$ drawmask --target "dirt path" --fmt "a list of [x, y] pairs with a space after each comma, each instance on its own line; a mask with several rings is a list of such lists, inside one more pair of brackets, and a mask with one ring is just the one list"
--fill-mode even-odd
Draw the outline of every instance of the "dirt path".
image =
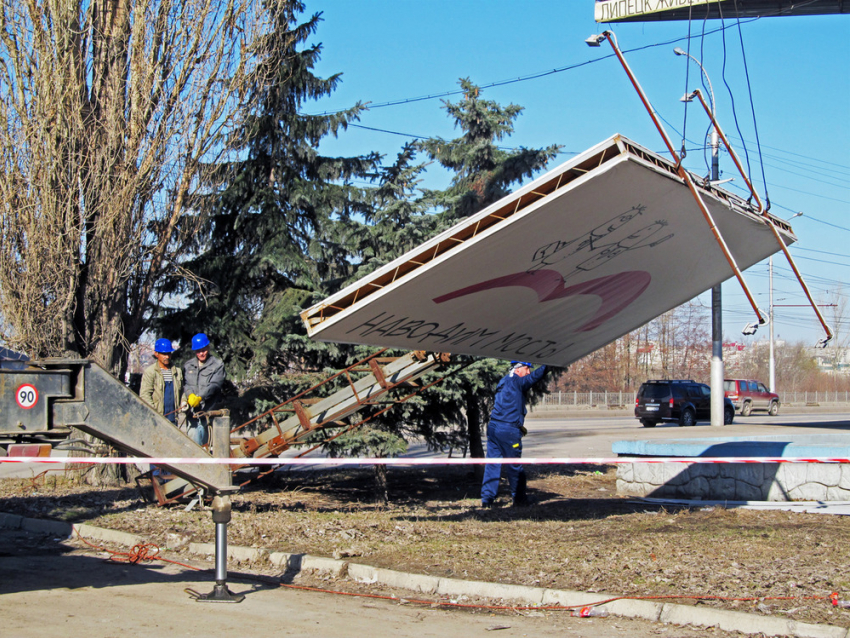
[[[103, 555], [52, 539], [20, 531], [0, 530], [0, 616], [3, 638], [53, 638], [58, 635], [115, 638], [131, 636], [177, 637], [182, 636], [312, 636], [335, 637], [368, 636], [468, 638], [498, 635], [504, 638], [530, 636], [538, 638], [572, 636], [606, 638], [628, 636], [638, 638], [669, 636], [688, 638], [707, 635], [705, 631], [615, 617], [582, 619], [560, 613], [500, 614], [444, 610], [383, 600], [294, 590], [248, 582], [232, 571], [229, 584], [231, 591], [247, 594], [241, 604], [203, 604], [194, 601], [184, 590], [188, 588], [204, 593], [211, 591], [214, 579], [212, 571], [198, 572], [174, 565], [135, 566], [108, 562]], [[711, 636], [732, 636], [725, 632], [707, 630]]]

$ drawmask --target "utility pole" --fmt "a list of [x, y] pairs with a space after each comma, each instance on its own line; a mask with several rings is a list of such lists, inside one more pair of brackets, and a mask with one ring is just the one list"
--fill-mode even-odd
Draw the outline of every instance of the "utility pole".
[[[711, 418], [710, 422], [711, 426], [724, 426], [724, 378], [725, 374], [722, 347], [722, 303], [721, 284], [719, 283], [713, 287], [711, 292], [712, 306], [712, 353], [710, 375], [711, 398], [710, 402]], [[712, 155], [710, 179], [711, 184], [719, 183], [719, 135], [716, 125], [713, 124], [711, 132], [711, 143]], [[712, 83], [701, 62], [687, 52], [677, 46], [673, 52], [679, 56], [685, 56], [698, 65], [708, 85], [710, 95], [712, 115], [716, 122], [716, 103]], [[690, 101], [689, 96], [685, 96], [683, 100]]]

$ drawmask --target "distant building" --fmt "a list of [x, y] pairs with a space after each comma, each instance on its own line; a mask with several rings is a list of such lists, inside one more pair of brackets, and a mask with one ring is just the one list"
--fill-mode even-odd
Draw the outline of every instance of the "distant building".
[[820, 371], [845, 375], [850, 374], [850, 351], [846, 348], [838, 348], [834, 346], [829, 346], [825, 348], [806, 348], [806, 352], [815, 360]]

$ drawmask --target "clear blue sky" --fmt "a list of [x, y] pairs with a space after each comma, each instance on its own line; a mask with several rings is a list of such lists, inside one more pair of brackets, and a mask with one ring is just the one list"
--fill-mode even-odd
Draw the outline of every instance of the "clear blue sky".
[[[672, 53], [677, 45], [701, 60], [713, 84], [719, 121], [744, 161], [748, 155], [752, 176], [764, 199], [763, 170], [773, 214], [787, 219], [800, 210], [805, 213], [791, 222], [799, 240], [791, 252], [817, 300], [826, 303], [850, 296], [850, 15], [727, 20], [599, 25], [593, 19], [593, 0], [533, 0], [519, 3], [502, 0], [307, 0], [307, 13], [323, 12], [323, 21], [311, 42], [324, 45], [318, 72], [322, 77], [342, 72], [343, 83], [331, 98], [307, 105], [304, 112], [315, 113], [347, 107], [359, 101], [372, 103], [359, 124], [323, 146], [323, 152], [354, 155], [378, 150], [390, 163], [409, 136], [454, 138], [458, 134], [443, 110], [441, 99], [457, 101], [458, 78], [467, 77], [483, 88], [484, 98], [524, 106], [513, 136], [502, 143], [509, 147], [562, 145], [564, 152], [551, 167], [618, 132], [666, 156], [665, 147], [608, 44], [591, 49], [583, 42], [589, 35], [613, 28], [629, 62], [677, 147], [681, 144], [685, 110], [678, 98], [701, 85], [700, 69], [691, 62], [686, 86], [686, 59]], [[790, 306], [807, 302], [782, 254], [774, 257], [775, 330], [777, 338], [812, 344], [823, 335], [812, 309]], [[740, 329], [755, 317], [735, 279], [723, 284], [724, 336], [742, 342], [768, 338], [766, 326], [754, 337], [742, 337]], [[688, 168], [707, 175], [702, 149], [709, 122], [695, 103], [687, 109]], [[768, 311], [768, 269], [766, 260], [744, 272], [760, 306]], [[447, 175], [433, 169], [426, 178], [429, 187], [443, 187]], [[721, 177], [734, 177], [732, 161], [721, 154]], [[839, 338], [850, 333], [850, 316], [837, 329]], [[724, 187], [743, 194], [741, 179]], [[491, 83], [543, 75], [487, 88]], [[822, 308], [829, 321], [832, 308]], [[423, 97], [428, 99], [385, 105]]]

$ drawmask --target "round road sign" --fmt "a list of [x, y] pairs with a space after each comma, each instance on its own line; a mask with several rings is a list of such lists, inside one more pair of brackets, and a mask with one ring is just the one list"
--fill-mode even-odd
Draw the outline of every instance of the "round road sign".
[[36, 387], [26, 382], [18, 387], [15, 395], [18, 406], [24, 409], [31, 409], [38, 403], [38, 392]]

